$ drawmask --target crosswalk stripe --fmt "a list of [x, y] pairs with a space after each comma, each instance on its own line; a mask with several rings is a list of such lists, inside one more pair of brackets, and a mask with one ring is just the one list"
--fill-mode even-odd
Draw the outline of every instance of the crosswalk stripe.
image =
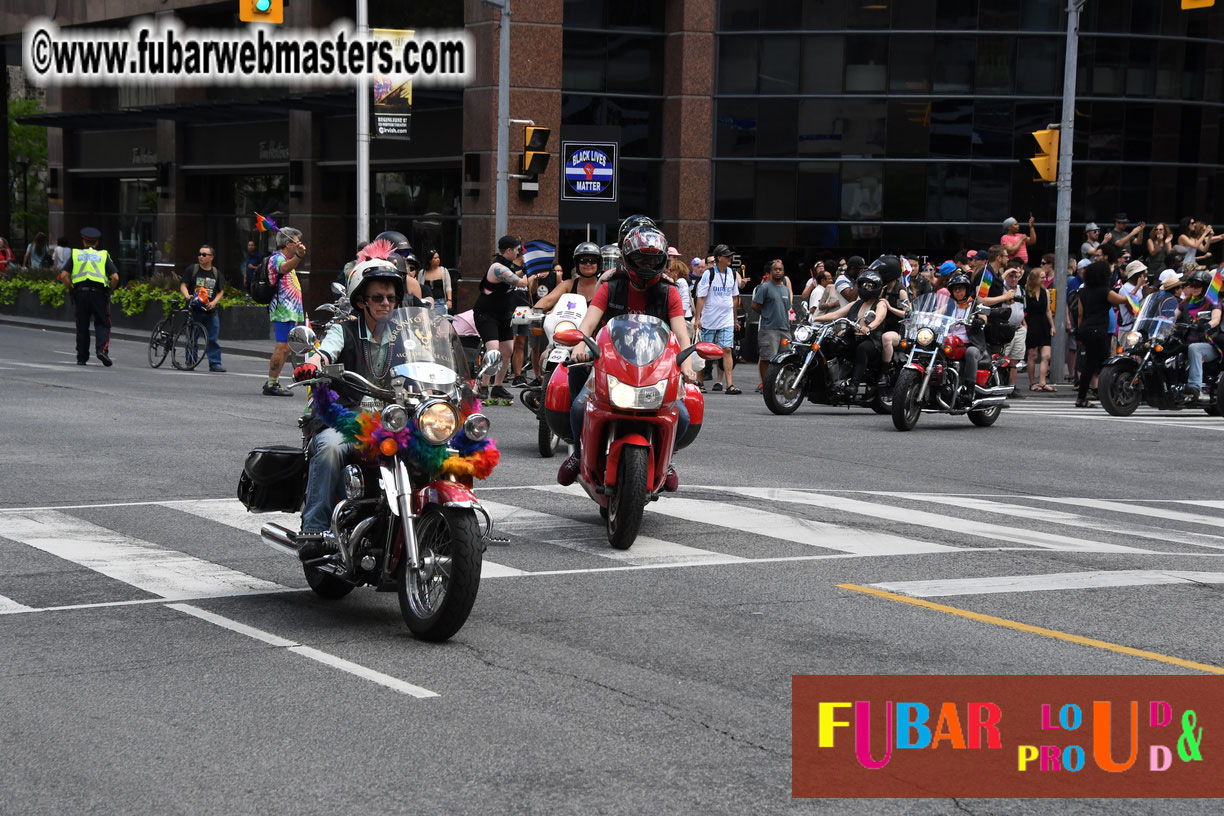
[[785, 489], [740, 487], [725, 489], [735, 494], [774, 501], [818, 507], [947, 531], [998, 540], [1015, 542], [1045, 549], [1086, 552], [1118, 552], [1156, 554], [1156, 551], [1077, 538], [1051, 533], [1026, 530], [974, 520], [936, 514], [922, 510], [892, 506], [836, 496]]
[[1221, 525], [1222, 518], [1163, 508], [1155, 509], [1150, 507], [1107, 500], [1086, 498], [1048, 497], [1036, 497], [1039, 501], [1081, 507], [1088, 507], [1126, 515], [1155, 516], [1165, 520], [1173, 520], [1217, 527]]
[[0, 614], [7, 614], [32, 611], [31, 607], [24, 605], [4, 596], [0, 596]]
[[909, 581], [874, 583], [872, 587], [915, 597], [933, 597], [963, 595], [990, 594], [1079, 589], [1192, 583], [1201, 584], [1224, 584], [1224, 573], [1168, 570], [1117, 570], [971, 578]]
[[911, 554], [956, 551], [964, 548], [906, 538], [869, 530], [860, 530], [841, 525], [788, 516], [761, 509], [723, 502], [690, 499], [668, 496], [648, 508], [650, 514], [657, 514], [787, 541], [843, 552], [871, 556]]
[[290, 529], [296, 529], [300, 519], [299, 515], [286, 513], [250, 513], [237, 498], [232, 499], [201, 501], [169, 501], [160, 504], [169, 508], [238, 529], [258, 534], [263, 524], [270, 522], [276, 522]]
[[46, 511], [36, 513], [6, 514], [0, 536], [41, 550], [162, 598], [181, 600], [196, 598], [289, 591], [287, 587], [252, 576], [145, 541], [133, 538], [60, 512]]
[[1061, 525], [1181, 544], [1186, 543], [1214, 549], [1224, 549], [1224, 536], [1219, 536], [1177, 531], [1172, 534], [1166, 529], [1131, 523], [1114, 523], [1101, 519], [1090, 518], [1071, 513], [1026, 505], [1016, 505], [997, 500], [966, 497], [951, 497], [897, 492], [877, 494], [910, 500], [949, 505], [976, 511], [1023, 518], [1038, 522], [1047, 522]]
[[496, 529], [522, 535], [538, 536], [545, 543], [627, 564], [637, 565], [660, 564], [720, 564], [746, 561], [742, 557], [709, 551], [643, 535], [638, 536], [629, 550], [614, 550], [607, 543], [606, 528], [602, 525], [577, 521], [526, 508], [485, 500], [480, 503], [490, 513]]

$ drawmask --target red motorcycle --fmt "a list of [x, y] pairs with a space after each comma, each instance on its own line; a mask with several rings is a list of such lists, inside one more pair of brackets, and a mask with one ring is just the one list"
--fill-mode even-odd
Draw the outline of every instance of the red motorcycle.
[[[639, 532], [645, 506], [666, 490], [672, 452], [690, 444], [699, 435], [705, 406], [699, 388], [683, 382], [679, 366], [694, 352], [707, 361], [722, 357], [722, 350], [712, 343], [699, 343], [682, 350], [665, 322], [648, 315], [624, 315], [610, 320], [593, 341], [576, 328], [555, 333], [554, 340], [568, 347], [584, 341], [592, 352], [592, 363], [575, 364], [593, 367], [593, 381], [582, 425], [580, 484], [599, 505], [612, 547], [623, 550], [631, 546]], [[545, 415], [553, 432], [572, 443], [569, 413], [571, 403], [568, 366], [562, 365], [552, 372], [545, 398]], [[677, 404], [683, 398], [691, 422], [683, 438], [676, 440]]]

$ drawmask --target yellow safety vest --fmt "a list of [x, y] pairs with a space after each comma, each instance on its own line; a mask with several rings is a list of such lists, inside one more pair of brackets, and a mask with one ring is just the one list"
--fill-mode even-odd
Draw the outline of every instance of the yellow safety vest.
[[73, 249], [72, 254], [73, 264], [70, 283], [74, 286], [81, 283], [90, 282], [107, 285], [107, 278], [105, 272], [108, 256], [108, 251], [89, 248]]

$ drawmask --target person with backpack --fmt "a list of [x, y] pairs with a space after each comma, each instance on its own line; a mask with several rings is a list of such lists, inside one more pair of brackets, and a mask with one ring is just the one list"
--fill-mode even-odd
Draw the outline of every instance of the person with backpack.
[[[263, 385], [262, 394], [270, 396], [292, 396], [292, 392], [280, 385], [279, 376], [290, 354], [288, 339], [290, 330], [305, 319], [301, 288], [296, 271], [307, 250], [306, 246], [301, 239], [301, 231], [291, 227], [281, 227], [275, 234], [276, 251], [270, 256], [265, 267], [266, 280], [256, 279], [252, 288], [259, 291], [265, 282], [274, 288], [269, 304], [269, 317], [274, 327], [275, 347], [269, 362], [269, 374], [267, 382]], [[252, 291], [252, 298], [259, 302], [256, 291]]]
[[260, 270], [264, 266], [265, 260], [263, 253], [258, 250], [258, 245], [256, 241], [250, 240], [247, 244], [247, 250], [244, 261], [243, 287], [248, 292], [250, 292], [253, 281]]

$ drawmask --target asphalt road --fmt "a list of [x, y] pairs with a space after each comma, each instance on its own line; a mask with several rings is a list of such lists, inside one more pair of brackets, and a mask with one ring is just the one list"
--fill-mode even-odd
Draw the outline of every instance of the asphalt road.
[[[480, 491], [511, 545], [490, 549], [477, 605], [465, 628], [448, 644], [430, 645], [409, 637], [393, 596], [362, 589], [340, 602], [324, 602], [307, 589], [297, 564], [260, 543], [254, 532], [265, 518], [242, 513], [233, 496], [243, 457], [255, 445], [294, 443], [301, 401], [260, 396], [263, 360], [228, 355], [226, 375], [149, 369], [140, 342], [115, 341], [113, 368], [74, 365], [71, 335], [0, 325], [0, 711], [3, 813], [318, 813], [357, 808], [393, 813], [1126, 813], [1217, 813], [1218, 803], [1199, 800], [792, 800], [791, 677], [798, 674], [1202, 674], [1224, 665], [1221, 604], [1224, 503], [1215, 498], [1216, 447], [1224, 420], [1143, 410], [1125, 421], [1074, 408], [1066, 398], [1016, 402], [991, 429], [974, 428], [965, 417], [924, 416], [915, 431], [902, 434], [870, 411], [803, 406], [791, 417], [774, 417], [756, 395], [709, 394], [702, 436], [678, 458], [682, 492], [650, 506], [640, 542], [625, 554], [607, 548], [593, 502], [555, 485], [556, 459], [542, 461], [535, 450], [534, 418], [521, 406], [489, 407], [503, 462]], [[1138, 656], [915, 606], [906, 597], [1153, 653]], [[737, 383], [756, 385], [746, 366]]]

